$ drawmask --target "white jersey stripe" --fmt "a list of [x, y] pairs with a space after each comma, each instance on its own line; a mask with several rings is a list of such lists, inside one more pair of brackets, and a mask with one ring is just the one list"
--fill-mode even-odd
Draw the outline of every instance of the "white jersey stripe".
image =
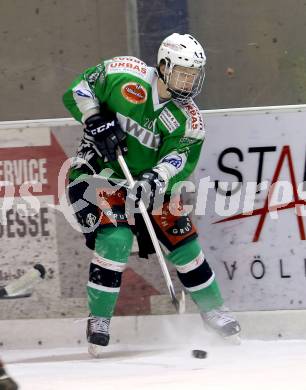
[[96, 284], [92, 282], [88, 281], [87, 284], [88, 287], [101, 291], [105, 292], [114, 293], [119, 293], [120, 289], [120, 287], [116, 288], [107, 287], [105, 286]]
[[176, 266], [177, 271], [180, 273], [186, 273], [191, 271], [197, 268], [202, 264], [203, 264], [205, 260], [204, 254], [201, 250], [199, 254], [199, 255], [188, 263], [184, 265], [178, 266]]
[[210, 276], [209, 280], [204, 283], [200, 284], [200, 285], [188, 288], [185, 289], [190, 292], [195, 292], [200, 290], [206, 288], [212, 284], [215, 279], [215, 274], [213, 273], [211, 277]]
[[97, 265], [106, 269], [113, 270], [111, 271], [123, 272], [126, 266], [126, 263], [123, 263], [112, 260], [99, 256], [95, 251], [94, 256], [91, 262], [96, 265]]

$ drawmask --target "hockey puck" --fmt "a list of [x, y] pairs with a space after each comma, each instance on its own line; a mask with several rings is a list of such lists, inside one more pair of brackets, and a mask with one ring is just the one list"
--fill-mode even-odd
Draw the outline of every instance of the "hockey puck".
[[207, 352], [203, 350], [192, 350], [192, 356], [199, 359], [205, 359], [207, 356]]

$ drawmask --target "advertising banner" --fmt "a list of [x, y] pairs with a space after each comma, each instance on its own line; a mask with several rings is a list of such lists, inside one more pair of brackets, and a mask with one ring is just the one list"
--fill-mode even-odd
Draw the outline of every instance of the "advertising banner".
[[17, 280], [37, 263], [42, 263], [46, 270], [45, 282], [40, 285], [39, 290], [40, 295], [46, 298], [44, 303], [39, 302], [39, 296], [34, 296], [26, 300], [23, 299], [9, 302], [1, 302], [6, 308], [6, 312], [1, 312], [6, 319], [16, 310], [19, 316], [28, 316], [30, 304], [38, 316], [45, 311], [49, 302], [58, 300], [61, 294], [58, 257], [57, 234], [55, 207], [58, 203], [58, 173], [67, 156], [49, 126], [40, 126], [33, 127], [0, 128], [0, 237], [1, 241], [0, 256], [0, 285], [6, 285], [12, 281]]
[[306, 106], [301, 106], [279, 107], [209, 111], [203, 114], [207, 129], [206, 140], [196, 174], [197, 188], [195, 208], [200, 239], [208, 259], [214, 268], [227, 304], [234, 310], [306, 309], [306, 237], [305, 233], [306, 225]]
[[[1, 300], [0, 309], [0, 319], [88, 316], [86, 292], [89, 266], [94, 253], [86, 247], [84, 238], [78, 227], [72, 212], [64, 201], [66, 178], [70, 163], [69, 158], [75, 156], [83, 131], [82, 126], [72, 119], [0, 122], [0, 237], [1, 241], [0, 252], [0, 287], [19, 279], [38, 262], [46, 268], [46, 277], [35, 289], [30, 297], [19, 299]], [[117, 315], [151, 314], [150, 296], [167, 293], [167, 287], [164, 281], [158, 264], [154, 261], [139, 260], [136, 256], [131, 256], [123, 277], [122, 286], [115, 313]], [[174, 269], [171, 274], [175, 276]]]
[[[208, 261], [214, 269], [227, 306], [234, 310], [306, 309], [306, 257], [305, 222], [306, 206], [306, 143], [306, 106], [301, 106], [278, 107], [207, 111], [203, 113], [206, 129], [206, 138], [196, 172], [189, 182], [184, 183], [187, 192], [195, 190], [194, 194], [186, 196], [186, 207], [193, 210], [193, 219], [197, 225], [199, 237]], [[59, 175], [68, 158], [74, 156], [82, 134], [82, 127], [71, 119], [49, 120], [0, 123], [0, 239], [0, 286], [17, 279], [36, 263], [42, 263], [47, 271], [45, 281], [38, 286], [31, 297], [17, 300], [1, 300], [0, 318], [37, 318], [67, 316], [87, 316], [86, 289], [89, 265], [93, 255], [85, 246], [83, 236], [75, 227], [75, 220], [67, 215], [60, 201], [65, 182]], [[158, 262], [154, 257], [144, 261], [133, 254], [124, 273], [120, 295], [115, 314], [120, 315], [147, 314], [170, 310], [171, 304], [152, 310], [153, 296], [169, 296]], [[170, 266], [170, 272], [177, 292], [181, 289], [175, 269]]]

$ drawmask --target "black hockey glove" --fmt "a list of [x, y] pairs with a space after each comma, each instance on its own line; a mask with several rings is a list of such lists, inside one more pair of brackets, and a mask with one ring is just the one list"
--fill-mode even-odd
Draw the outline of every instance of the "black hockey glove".
[[98, 153], [100, 153], [100, 157], [104, 157], [108, 161], [113, 161], [117, 160], [116, 150], [119, 146], [123, 154], [127, 152], [126, 139], [126, 133], [122, 130], [118, 121], [115, 114], [107, 110], [104, 111], [94, 115], [90, 117], [85, 121], [84, 138], [85, 140], [93, 143]]
[[159, 176], [157, 172], [153, 171], [144, 172], [139, 176], [137, 181], [132, 189], [128, 190], [128, 199], [134, 203], [137, 208], [141, 199], [143, 201], [148, 211], [151, 212], [153, 209], [153, 205], [157, 206], [161, 205], [163, 200], [166, 187], [164, 180]]

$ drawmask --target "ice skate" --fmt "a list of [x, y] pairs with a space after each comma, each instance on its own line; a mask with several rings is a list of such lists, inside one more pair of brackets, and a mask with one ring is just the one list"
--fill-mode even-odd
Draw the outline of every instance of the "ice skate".
[[202, 318], [204, 322], [207, 326], [215, 331], [221, 336], [226, 339], [230, 339], [235, 342], [239, 343], [240, 341], [239, 335], [241, 330], [241, 328], [239, 323], [224, 307], [220, 307], [206, 312], [200, 312]]
[[103, 352], [103, 347], [107, 346], [109, 342], [110, 337], [109, 332], [110, 318], [103, 317], [89, 316], [87, 324], [87, 332], [88, 350], [89, 354], [96, 358], [102, 357]]

